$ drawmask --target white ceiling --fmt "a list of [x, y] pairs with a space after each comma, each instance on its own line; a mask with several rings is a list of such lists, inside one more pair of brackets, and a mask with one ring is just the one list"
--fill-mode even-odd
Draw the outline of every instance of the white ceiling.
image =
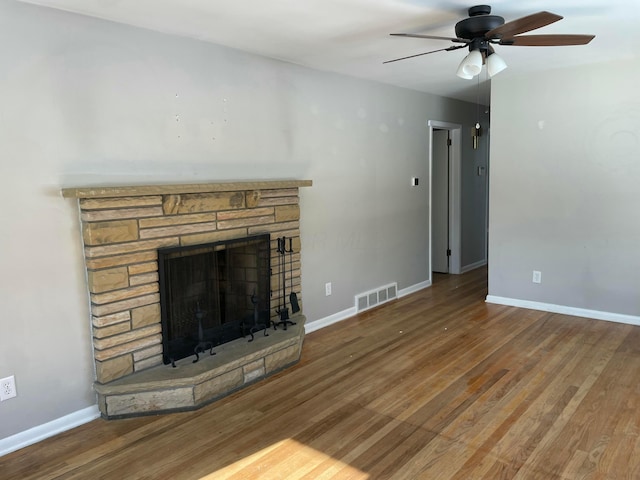
[[[454, 45], [445, 41], [390, 37], [389, 33], [405, 32], [454, 37], [454, 23], [466, 17], [468, 7], [478, 4], [472, 0], [21, 0], [28, 2], [101, 18], [171, 34], [194, 38], [317, 69], [331, 71], [449, 97], [475, 102], [477, 97], [477, 80], [462, 80], [455, 76], [456, 69], [466, 50], [442, 52], [384, 65], [383, 61]], [[565, 16], [563, 20], [531, 33], [560, 33], [595, 34], [596, 38], [588, 45], [568, 47], [495, 47], [510, 67], [501, 76], [515, 75], [539, 70], [634, 57], [640, 40], [640, 5], [637, 0], [566, 0], [561, 2], [548, 0], [494, 0], [492, 14], [503, 16], [508, 21], [543, 10]]]

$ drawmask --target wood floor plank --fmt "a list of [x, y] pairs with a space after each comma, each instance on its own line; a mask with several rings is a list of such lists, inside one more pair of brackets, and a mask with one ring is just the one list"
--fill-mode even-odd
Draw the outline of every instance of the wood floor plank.
[[[448, 473], [449, 478], [454, 477], [454, 472], [464, 463], [463, 467], [454, 478], [470, 478], [471, 473], [477, 474], [480, 459], [486, 460], [486, 453], [496, 447], [504, 436], [512, 429], [521, 416], [520, 412], [505, 418], [504, 411], [516, 413], [530, 404], [535, 392], [542, 394], [546, 388], [537, 386], [541, 381], [534, 376], [538, 371], [535, 367], [550, 367], [549, 362], [556, 357], [559, 363], [570, 355], [569, 347], [565, 346], [566, 351], [563, 355], [545, 356], [545, 352], [548, 348], [553, 337], [548, 337], [548, 340], [542, 342], [526, 357], [512, 365], [511, 370], [502, 383], [495, 389], [488, 391], [488, 395], [481, 396], [471, 410], [461, 415], [451, 426], [442, 429], [443, 438], [464, 438], [466, 442], [450, 448], [448, 454], [454, 455], [459, 463], [457, 468], [455, 462], [434, 463], [432, 458], [429, 467], [422, 472], [426, 475], [435, 475], [435, 471]], [[468, 458], [468, 454], [474, 451], [468, 447], [468, 443], [476, 443], [479, 447], [474, 458]], [[512, 342], [504, 351], [512, 353], [510, 347], [520, 348], [519, 342]], [[521, 382], [527, 383], [527, 391], [517, 387]], [[531, 334], [540, 337], [540, 331], [534, 330]], [[530, 338], [524, 335], [520, 340]], [[558, 343], [558, 339], [554, 339], [553, 344]]]
[[165, 479], [188, 480], [249, 479], [367, 479], [513, 479], [517, 480], [640, 479], [640, 349], [640, 327], [484, 303], [487, 292], [486, 267], [460, 275], [434, 275], [433, 286], [307, 335], [299, 364], [194, 412], [110, 421], [100, 419], [0, 458], [1, 479]]

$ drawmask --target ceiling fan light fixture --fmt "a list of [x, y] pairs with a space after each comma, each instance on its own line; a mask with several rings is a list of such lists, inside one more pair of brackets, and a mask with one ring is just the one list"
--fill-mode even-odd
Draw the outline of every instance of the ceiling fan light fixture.
[[494, 52], [489, 54], [486, 61], [487, 65], [487, 70], [490, 77], [492, 77], [507, 68], [507, 63], [499, 56]]
[[461, 78], [464, 79], [469, 80], [473, 78], [473, 75], [468, 74], [464, 71], [466, 56], [461, 62], [457, 70], [456, 75]]
[[483, 58], [480, 50], [471, 50], [469, 54], [464, 58], [462, 65], [463, 72], [467, 75], [471, 75], [471, 77], [477, 75], [481, 72], [483, 63]]

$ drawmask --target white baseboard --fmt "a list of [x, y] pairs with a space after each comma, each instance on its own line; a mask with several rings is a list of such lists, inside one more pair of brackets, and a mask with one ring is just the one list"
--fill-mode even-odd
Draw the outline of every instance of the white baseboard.
[[336, 323], [356, 315], [356, 306], [350, 308], [315, 321], [309, 323], [305, 323], [305, 334], [307, 334]]
[[57, 419], [0, 440], [0, 457], [7, 454], [36, 443], [45, 439], [89, 422], [101, 416], [97, 404], [72, 413]]
[[[357, 315], [357, 310], [355, 306], [325, 317], [305, 324], [305, 334], [311, 333], [320, 329]], [[405, 296], [431, 286], [431, 281], [425, 281], [398, 291], [398, 298]]]
[[426, 288], [430, 287], [432, 283], [431, 283], [430, 279], [419, 283], [400, 290], [398, 292], [398, 298], [404, 297], [405, 296], [416, 292]]
[[466, 265], [461, 268], [461, 274], [466, 273], [473, 270], [484, 266], [488, 263], [486, 259], [485, 259], [478, 262], [476, 262], [472, 264]]
[[627, 315], [579, 308], [560, 305], [537, 302], [490, 295], [487, 295], [486, 302], [491, 303], [530, 309], [594, 319], [640, 326], [640, 316]]

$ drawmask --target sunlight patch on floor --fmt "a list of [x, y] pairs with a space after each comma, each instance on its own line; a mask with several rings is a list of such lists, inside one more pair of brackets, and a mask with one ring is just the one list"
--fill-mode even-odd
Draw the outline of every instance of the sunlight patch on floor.
[[254, 479], [294, 479], [306, 477], [316, 480], [336, 478], [347, 478], [357, 480], [365, 480], [370, 477], [363, 472], [324, 453], [291, 439], [284, 439], [217, 471], [204, 476], [199, 480], [221, 480], [231, 478]]

